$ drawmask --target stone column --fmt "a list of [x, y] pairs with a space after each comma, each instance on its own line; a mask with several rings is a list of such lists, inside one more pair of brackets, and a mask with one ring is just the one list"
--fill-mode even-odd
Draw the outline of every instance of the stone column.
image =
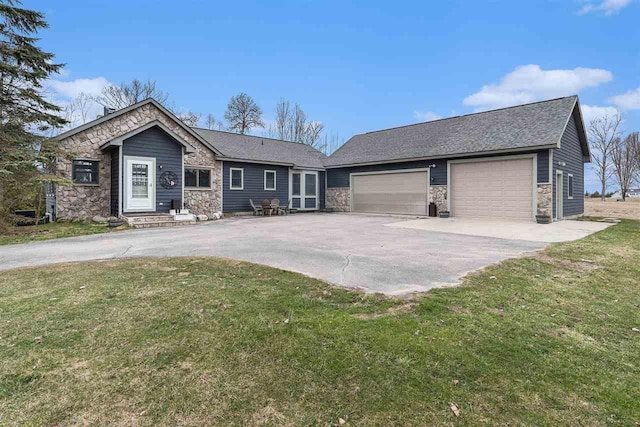
[[538, 184], [537, 189], [537, 215], [543, 215], [547, 216], [552, 217], [553, 213], [553, 193], [552, 184]]
[[326, 188], [326, 208], [341, 212], [350, 212], [350, 187], [341, 187], [339, 188]]
[[446, 211], [448, 210], [447, 195], [447, 185], [437, 185], [435, 186], [430, 186], [429, 188], [430, 202], [436, 203], [437, 208], [438, 212]]

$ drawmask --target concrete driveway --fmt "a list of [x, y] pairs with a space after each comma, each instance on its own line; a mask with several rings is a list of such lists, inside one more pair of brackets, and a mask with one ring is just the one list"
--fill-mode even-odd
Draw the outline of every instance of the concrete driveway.
[[338, 285], [391, 294], [426, 291], [434, 287], [454, 285], [467, 273], [502, 260], [543, 248], [546, 244], [542, 242], [456, 234], [401, 226], [407, 219], [382, 216], [319, 213], [290, 215], [286, 217], [256, 217], [234, 218], [201, 225], [159, 229], [145, 229], [16, 245], [0, 246], [0, 269], [6, 269], [52, 263], [141, 256], [218, 256], [253, 262], [302, 273]]
[[573, 241], [587, 236], [595, 232], [600, 231], [613, 224], [609, 223], [586, 221], [562, 221], [549, 224], [538, 224], [534, 222], [510, 221], [493, 220], [489, 219], [444, 218], [430, 218], [426, 219], [416, 219], [386, 224], [391, 227], [398, 227], [426, 231], [430, 231], [497, 238], [515, 240], [523, 240], [548, 243]]

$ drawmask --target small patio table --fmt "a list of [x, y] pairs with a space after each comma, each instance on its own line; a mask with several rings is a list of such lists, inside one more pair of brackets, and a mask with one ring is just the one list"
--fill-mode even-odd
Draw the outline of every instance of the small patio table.
[[274, 215], [279, 215], [280, 209], [280, 203], [279, 199], [273, 199], [270, 204], [271, 212], [274, 213], [276, 214]]
[[263, 215], [266, 215], [271, 216], [273, 210], [271, 205], [271, 201], [267, 200], [263, 200], [261, 203], [262, 208], [264, 213]]

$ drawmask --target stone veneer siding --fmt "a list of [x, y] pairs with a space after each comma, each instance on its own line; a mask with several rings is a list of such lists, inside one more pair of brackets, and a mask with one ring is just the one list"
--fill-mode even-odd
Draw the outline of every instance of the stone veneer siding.
[[429, 189], [430, 203], [432, 202], [436, 203], [438, 213], [448, 210], [447, 193], [447, 185], [439, 185], [437, 186], [430, 186]]
[[96, 215], [105, 216], [110, 215], [111, 153], [101, 151], [100, 146], [115, 138], [119, 137], [155, 120], [161, 122], [177, 135], [195, 148], [196, 152], [184, 156], [184, 165], [205, 166], [213, 168], [212, 189], [207, 191], [198, 190], [198, 195], [194, 195], [195, 191], [185, 191], [185, 202], [193, 205], [193, 212], [197, 214], [203, 213], [209, 215], [220, 210], [221, 204], [220, 182], [221, 176], [221, 162], [216, 160], [213, 152], [180, 126], [177, 122], [154, 105], [149, 103], [63, 139], [57, 142], [67, 155], [56, 157], [56, 170], [62, 176], [71, 180], [72, 176], [72, 160], [76, 159], [95, 160], [99, 161], [99, 185], [84, 185], [56, 186], [57, 218], [64, 220], [76, 220], [87, 219]]
[[205, 214], [211, 219], [214, 213], [223, 211], [221, 203], [222, 197], [222, 164], [220, 161], [216, 161], [216, 165], [212, 173], [212, 188], [209, 190], [204, 190], [184, 189], [184, 202], [185, 208], [189, 209], [193, 214], [198, 215]]
[[78, 159], [99, 161], [99, 184], [73, 184], [69, 186], [55, 185], [56, 209], [56, 220], [78, 220], [87, 219], [97, 215], [106, 216], [110, 215], [111, 169], [111, 154], [93, 150], [89, 146], [90, 142], [83, 142], [76, 145], [67, 143], [75, 148], [70, 154], [71, 158], [60, 157], [56, 158], [56, 170], [59, 175], [72, 181], [72, 161]]
[[553, 212], [553, 193], [552, 184], [538, 184], [537, 189], [537, 215], [543, 215], [552, 216]]
[[326, 188], [326, 208], [334, 211], [343, 212], [350, 212], [350, 187], [338, 187], [336, 188]]

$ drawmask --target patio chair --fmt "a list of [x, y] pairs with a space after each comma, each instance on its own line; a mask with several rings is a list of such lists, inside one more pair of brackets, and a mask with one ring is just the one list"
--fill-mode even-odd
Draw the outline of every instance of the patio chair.
[[271, 202], [271, 201], [267, 199], [263, 200], [262, 199], [261, 206], [263, 211], [263, 215], [267, 215], [267, 213], [270, 217], [272, 213]]
[[262, 206], [256, 206], [253, 201], [252, 199], [249, 199], [250, 204], [253, 210], [253, 215], [256, 216], [264, 215], [264, 212]]
[[284, 215], [288, 215], [290, 212], [291, 199], [289, 199], [285, 205], [279, 207], [279, 213], [281, 213]]
[[275, 213], [277, 216], [279, 213], [280, 203], [279, 199], [272, 199], [271, 202], [270, 206], [272, 210], [272, 213]]

